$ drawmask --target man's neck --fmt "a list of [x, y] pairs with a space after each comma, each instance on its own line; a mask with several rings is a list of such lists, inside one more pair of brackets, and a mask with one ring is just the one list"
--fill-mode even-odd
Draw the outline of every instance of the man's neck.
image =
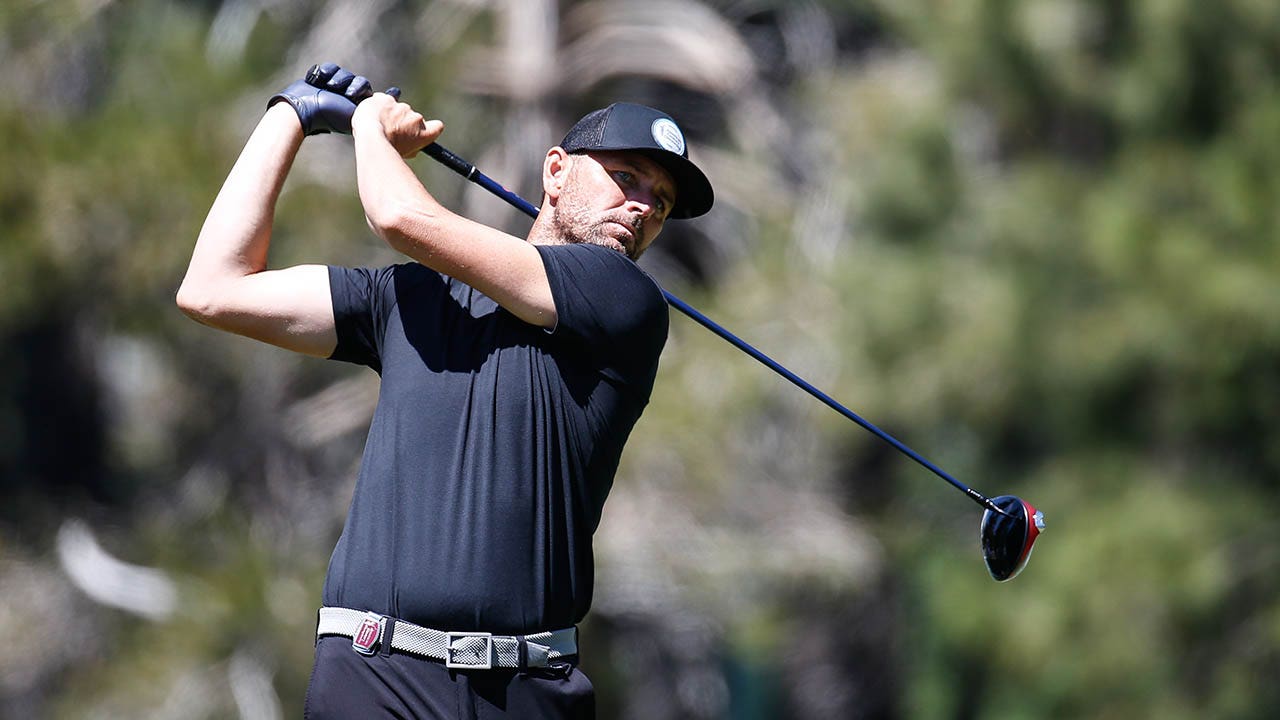
[[535, 245], [557, 245], [566, 244], [565, 240], [558, 235], [551, 220], [551, 209], [543, 208], [531, 227], [526, 238], [529, 243]]

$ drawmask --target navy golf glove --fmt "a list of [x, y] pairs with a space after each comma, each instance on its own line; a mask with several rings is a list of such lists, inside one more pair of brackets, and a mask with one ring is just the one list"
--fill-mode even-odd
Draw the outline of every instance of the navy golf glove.
[[357, 104], [372, 95], [373, 91], [369, 82], [365, 77], [356, 75], [332, 63], [314, 66], [309, 70], [305, 78], [294, 82], [269, 100], [268, 107], [280, 101], [288, 102], [296, 112], [306, 136], [334, 132], [344, 134], [351, 134], [351, 119]]

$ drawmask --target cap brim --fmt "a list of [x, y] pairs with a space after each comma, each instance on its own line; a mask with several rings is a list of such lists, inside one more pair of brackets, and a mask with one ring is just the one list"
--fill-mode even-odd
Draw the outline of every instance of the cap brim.
[[710, 210], [714, 202], [714, 192], [708, 179], [696, 165], [684, 157], [667, 151], [648, 148], [633, 149], [649, 157], [663, 167], [671, 176], [676, 185], [676, 200], [668, 218], [686, 219], [703, 215]]

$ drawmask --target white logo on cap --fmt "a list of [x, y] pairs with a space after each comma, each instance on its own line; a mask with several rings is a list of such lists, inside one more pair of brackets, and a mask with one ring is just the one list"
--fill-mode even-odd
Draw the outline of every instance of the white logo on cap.
[[663, 148], [678, 155], [683, 155], [685, 150], [685, 141], [681, 131], [674, 121], [668, 118], [658, 118], [652, 123], [651, 133], [655, 141]]

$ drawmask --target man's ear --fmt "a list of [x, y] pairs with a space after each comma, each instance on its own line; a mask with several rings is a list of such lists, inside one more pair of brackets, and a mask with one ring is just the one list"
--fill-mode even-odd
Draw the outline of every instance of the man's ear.
[[567, 178], [572, 160], [570, 156], [563, 148], [556, 146], [548, 150], [544, 159], [543, 172], [543, 189], [548, 198], [554, 202], [562, 191]]

